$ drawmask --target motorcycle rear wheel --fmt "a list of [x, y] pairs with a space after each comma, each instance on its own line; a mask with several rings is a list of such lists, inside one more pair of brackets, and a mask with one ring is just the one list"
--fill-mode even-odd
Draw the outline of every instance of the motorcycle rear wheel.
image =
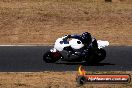
[[96, 53], [96, 58], [98, 62], [100, 62], [105, 59], [106, 55], [106, 51], [103, 49], [98, 49]]
[[106, 56], [106, 51], [103, 49], [98, 49], [95, 51], [91, 51], [90, 54], [86, 60], [86, 63], [91, 64], [99, 63], [100, 62], [104, 60]]

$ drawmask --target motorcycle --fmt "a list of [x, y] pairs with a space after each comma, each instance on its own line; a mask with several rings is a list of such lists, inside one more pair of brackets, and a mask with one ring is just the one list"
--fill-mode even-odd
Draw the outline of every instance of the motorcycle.
[[105, 49], [102, 49], [110, 44], [109, 43], [108, 41], [97, 40], [96, 42], [97, 44], [97, 47], [93, 47], [85, 49], [84, 50], [84, 45], [82, 41], [78, 39], [76, 39], [74, 38], [65, 40], [65, 38], [68, 36], [64, 36], [62, 37], [57, 39], [54, 45], [54, 47], [47, 51], [43, 56], [43, 60], [47, 63], [54, 63], [61, 60], [62, 61], [75, 62], [79, 62], [94, 63], [98, 63], [105, 59], [106, 55], [106, 53]]

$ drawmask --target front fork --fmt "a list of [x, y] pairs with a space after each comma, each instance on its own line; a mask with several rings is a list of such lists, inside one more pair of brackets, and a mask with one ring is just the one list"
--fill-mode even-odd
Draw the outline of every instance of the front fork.
[[57, 52], [58, 50], [54, 48], [50, 49], [50, 52]]

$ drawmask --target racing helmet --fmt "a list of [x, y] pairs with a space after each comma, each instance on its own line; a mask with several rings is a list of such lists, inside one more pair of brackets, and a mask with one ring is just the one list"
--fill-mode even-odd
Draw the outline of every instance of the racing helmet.
[[83, 34], [82, 32], [81, 38], [83, 43], [88, 44], [90, 44], [92, 41], [92, 37], [90, 33], [86, 32], [84, 32]]

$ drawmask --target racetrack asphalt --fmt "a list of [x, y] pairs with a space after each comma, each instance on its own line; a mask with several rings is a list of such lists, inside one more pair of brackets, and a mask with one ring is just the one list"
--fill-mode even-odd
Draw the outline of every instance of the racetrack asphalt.
[[105, 48], [107, 55], [106, 59], [98, 64], [88, 65], [90, 64], [74, 63], [65, 62], [53, 63], [45, 63], [43, 60], [43, 54], [53, 46], [0, 46], [0, 72], [32, 72], [49, 71], [77, 71], [79, 65], [84, 65], [84, 68], [88, 71], [131, 71], [132, 69], [132, 46], [110, 46]]

